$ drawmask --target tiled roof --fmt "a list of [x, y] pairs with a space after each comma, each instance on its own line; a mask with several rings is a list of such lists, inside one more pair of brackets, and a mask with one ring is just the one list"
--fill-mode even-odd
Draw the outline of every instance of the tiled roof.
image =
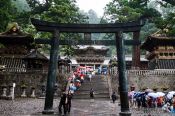
[[24, 59], [37, 59], [48, 60], [48, 58], [44, 55], [42, 54], [38, 51], [37, 50], [33, 50], [33, 51], [25, 56]]

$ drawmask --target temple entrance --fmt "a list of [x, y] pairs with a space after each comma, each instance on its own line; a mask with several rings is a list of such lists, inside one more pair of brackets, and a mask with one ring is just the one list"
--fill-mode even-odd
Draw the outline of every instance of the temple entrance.
[[[108, 43], [109, 46], [112, 42], [112, 44], [116, 45], [117, 51], [118, 65], [119, 65], [118, 69], [119, 73], [119, 79], [120, 95], [121, 111], [119, 114], [123, 116], [130, 116], [131, 114], [129, 109], [128, 96], [128, 90], [127, 79], [125, 73], [126, 69], [124, 51], [124, 41], [122, 37], [123, 32], [125, 33], [129, 32], [133, 32], [133, 36], [135, 41], [131, 41], [131, 43], [136, 43], [138, 42], [140, 30], [144, 23], [140, 20], [133, 22], [124, 23], [106, 24], [58, 24], [51, 22], [41, 21], [36, 19], [32, 19], [32, 22], [38, 31], [51, 32], [53, 33], [53, 38], [45, 43], [47, 43], [51, 45], [50, 56], [50, 62], [49, 66], [47, 82], [46, 93], [45, 104], [43, 113], [46, 114], [50, 114], [54, 113], [53, 110], [53, 101], [54, 87], [57, 69], [57, 64], [54, 62], [57, 62], [58, 54], [58, 48], [60, 44], [67, 44], [66, 41], [60, 41], [59, 38], [59, 33], [65, 32], [68, 33], [115, 33], [115, 41], [98, 41], [95, 43], [100, 44]], [[138, 52], [134, 52], [133, 59], [133, 66], [139, 66], [140, 56], [138, 44], [136, 44], [135, 48]], [[85, 42], [81, 42], [78, 44], [82, 44]]]

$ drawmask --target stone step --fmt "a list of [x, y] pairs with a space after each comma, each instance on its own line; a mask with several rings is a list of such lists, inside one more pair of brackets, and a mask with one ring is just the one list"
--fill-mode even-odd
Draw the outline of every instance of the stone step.
[[93, 81], [100, 81], [98, 80], [103, 81], [107, 80], [108, 79], [104, 78], [95, 77], [90, 79]]
[[[89, 93], [85, 94], [78, 94], [73, 96], [74, 99], [90, 99], [90, 97]], [[109, 93], [104, 93], [96, 94], [95, 92], [94, 97], [95, 98], [110, 98], [109, 95]]]
[[103, 82], [99, 83], [101, 82], [98, 82], [94, 83], [83, 83], [80, 85], [87, 87], [89, 87], [93, 85], [94, 86], [108, 86], [108, 83], [107, 82], [101, 83]]
[[79, 90], [76, 91], [74, 95], [74, 98], [79, 99], [90, 99], [90, 94], [89, 96], [90, 90], [92, 87], [94, 91], [94, 96], [96, 99], [99, 98], [104, 98], [109, 99], [109, 87], [107, 81], [107, 79], [103, 76], [99, 76], [100, 75], [96, 76], [93, 76], [90, 82], [88, 78], [85, 78], [84, 83], [82, 83], [81, 88], [80, 86]]
[[92, 86], [95, 87], [108, 87], [108, 84], [106, 83], [91, 83], [87, 84], [85, 83], [81, 85], [82, 88], [86, 87], [84, 88], [91, 88]]
[[105, 85], [109, 82], [105, 81], [92, 81], [90, 82], [86, 82], [82, 83], [82, 85], [85, 84], [87, 85], [94, 84], [92, 85], [96, 84], [100, 84]]
[[[92, 83], [94, 81], [107, 81], [107, 79], [105, 78], [93, 77], [91, 79]], [[85, 78], [85, 81], [89, 81], [89, 78]]]
[[101, 86], [95, 87], [97, 86], [84, 87], [80, 86], [82, 87], [78, 88], [80, 89], [76, 91], [88, 91], [92, 88], [95, 90], [108, 90], [108, 87], [103, 87], [105, 86], [99, 87]]
[[[80, 94], [89, 94], [91, 92], [88, 90], [80, 90], [82, 91], [77, 91], [76, 90], [75, 95]], [[105, 93], [109, 93], [109, 90], [105, 89], [107, 90], [94, 90], [95, 93], [99, 94], [103, 93], [101, 94]]]
[[89, 86], [82, 86], [78, 89], [81, 90], [90, 90], [92, 87], [95, 91], [96, 88], [96, 90], [100, 89], [98, 90], [103, 89], [107, 89], [109, 87], [107, 86], [102, 86], [93, 85]]

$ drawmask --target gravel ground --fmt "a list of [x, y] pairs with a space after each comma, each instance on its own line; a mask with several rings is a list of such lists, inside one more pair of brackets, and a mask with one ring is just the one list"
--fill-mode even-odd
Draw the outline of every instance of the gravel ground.
[[[118, 116], [118, 115], [120, 111], [120, 107], [117, 101], [114, 105], [111, 101], [107, 100], [90, 100], [88, 99], [84, 100], [74, 99], [72, 100], [72, 104], [71, 113], [68, 115], [71, 116]], [[41, 116], [44, 108], [44, 99], [32, 99], [28, 98], [18, 99], [18, 98], [13, 101], [9, 100], [0, 100], [0, 116]], [[132, 115], [133, 116], [149, 116], [149, 114], [151, 114], [150, 116], [175, 116], [175, 115], [169, 114], [170, 113], [165, 113], [160, 109], [141, 109], [139, 112], [138, 109], [131, 109]], [[54, 99], [53, 109], [55, 113], [56, 114], [53, 114], [58, 116], [58, 109], [59, 99]]]

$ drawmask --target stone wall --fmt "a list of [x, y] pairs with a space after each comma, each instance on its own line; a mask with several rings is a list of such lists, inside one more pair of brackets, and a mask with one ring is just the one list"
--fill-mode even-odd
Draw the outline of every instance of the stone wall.
[[[30, 97], [32, 92], [32, 89], [35, 89], [36, 97], [38, 97], [42, 96], [42, 90], [45, 90], [46, 86], [47, 78], [47, 72], [35, 71], [31, 71], [33, 72], [26, 72], [20, 73], [18, 72], [14, 73], [4, 72], [0, 72], [0, 96], [2, 95], [3, 91], [3, 87], [6, 87], [7, 89], [7, 95], [10, 94], [10, 87], [14, 84], [12, 83], [16, 83], [15, 92], [15, 97], [20, 97], [22, 93], [22, 89], [24, 88], [26, 89], [26, 93], [27, 97]], [[68, 74], [58, 74], [57, 78], [56, 79], [55, 89], [56, 93], [60, 94], [61, 90], [66, 87], [67, 82]]]
[[[175, 90], [175, 70], [129, 70], [125, 72], [128, 78], [128, 87], [133, 84], [136, 86], [136, 90], [141, 90], [147, 88], [153, 89], [157, 89], [158, 91], [162, 91], [167, 88], [168, 90], [166, 91], [170, 91]], [[119, 84], [118, 79], [118, 73], [116, 70], [115, 74], [109, 76], [111, 77], [111, 82], [113, 91], [118, 92], [118, 88]]]

